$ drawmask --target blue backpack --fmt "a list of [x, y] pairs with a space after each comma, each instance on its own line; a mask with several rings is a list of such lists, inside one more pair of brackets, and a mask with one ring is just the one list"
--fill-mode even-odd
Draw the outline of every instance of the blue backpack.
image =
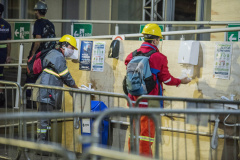
[[156, 50], [151, 50], [151, 51], [147, 53], [137, 52], [137, 50], [136, 49], [133, 53], [132, 51], [132, 60], [128, 63], [127, 67], [126, 82], [126, 86], [128, 93], [129, 93], [134, 96], [137, 96], [149, 94], [155, 87], [156, 85], [156, 81], [154, 81], [151, 70], [150, 71], [149, 58], [154, 52], [155, 54]]

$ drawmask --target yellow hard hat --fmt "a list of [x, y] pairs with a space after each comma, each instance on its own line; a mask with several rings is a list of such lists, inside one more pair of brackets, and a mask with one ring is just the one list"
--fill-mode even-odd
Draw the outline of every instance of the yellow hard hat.
[[65, 35], [58, 41], [61, 42], [67, 42], [74, 47], [75, 50], [78, 50], [77, 46], [76, 48], [77, 44], [76, 40], [73, 36], [69, 35]]
[[163, 38], [162, 35], [160, 27], [156, 24], [147, 24], [143, 29], [142, 34], [145, 34], [152, 35], [160, 37], [161, 40]]

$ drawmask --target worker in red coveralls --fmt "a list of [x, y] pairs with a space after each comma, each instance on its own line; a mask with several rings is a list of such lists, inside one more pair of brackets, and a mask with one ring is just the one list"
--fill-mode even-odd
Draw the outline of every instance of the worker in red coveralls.
[[[180, 79], [174, 77], [169, 73], [168, 66], [168, 62], [167, 57], [158, 51], [160, 39], [162, 39], [162, 36], [160, 27], [156, 24], [147, 24], [144, 28], [142, 32], [144, 36], [144, 41], [139, 49], [137, 49], [137, 52], [148, 53], [153, 50], [157, 51], [149, 56], [149, 63], [153, 78], [156, 83], [155, 87], [150, 91], [148, 95], [163, 95], [163, 83], [167, 85], [179, 86], [181, 84], [188, 84], [191, 80], [187, 77]], [[152, 157], [152, 152], [151, 147], [154, 140], [155, 131], [155, 127], [153, 121], [149, 118], [146, 116], [141, 116], [140, 123], [140, 124], [139, 149], [140, 155], [142, 155]], [[131, 61], [133, 57], [134, 56], [131, 52], [127, 57], [125, 61], [125, 65], [127, 66], [130, 61]], [[137, 100], [138, 96], [134, 96], [129, 93], [128, 94], [128, 95], [133, 102], [133, 103]], [[139, 107], [144, 107], [142, 108], [148, 107], [148, 103], [143, 101], [142, 100], [142, 104], [141, 101]], [[160, 107], [163, 108], [163, 101], [160, 101]], [[129, 148], [130, 150], [130, 145]]]

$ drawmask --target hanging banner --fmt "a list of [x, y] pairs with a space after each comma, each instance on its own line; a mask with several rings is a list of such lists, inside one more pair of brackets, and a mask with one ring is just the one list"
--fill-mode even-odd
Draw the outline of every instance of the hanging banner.
[[105, 42], [103, 41], [95, 41], [93, 47], [92, 62], [92, 69], [90, 70], [94, 71], [103, 72], [104, 68], [104, 64], [105, 50]]
[[79, 61], [80, 65], [79, 66], [79, 70], [85, 70], [90, 71], [91, 69], [91, 59], [92, 51], [93, 41], [82, 41], [81, 43], [80, 56]]
[[230, 77], [231, 62], [232, 48], [232, 44], [230, 43], [216, 43], [215, 53], [214, 70], [214, 78], [227, 79], [231, 78]]

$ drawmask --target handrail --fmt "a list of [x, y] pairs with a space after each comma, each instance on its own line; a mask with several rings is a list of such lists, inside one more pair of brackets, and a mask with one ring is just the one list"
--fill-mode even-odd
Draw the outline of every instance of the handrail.
[[[170, 25], [168, 24], [177, 25], [202, 25], [200, 24], [207, 25], [226, 25], [232, 23], [239, 23], [239, 21], [123, 21], [105, 20], [79, 20], [61, 19], [52, 19], [49, 21], [56, 23], [60, 23], [64, 22], [65, 23], [88, 23], [105, 24], [142, 24], [155, 23], [161, 25]], [[11, 22], [33, 22], [37, 20], [35, 19], [5, 19], [6, 21]]]
[[[163, 37], [164, 36], [171, 35], [176, 35], [193, 34], [210, 33], [221, 32], [238, 31], [240, 31], [240, 27], [234, 27], [230, 28], [224, 28], [212, 29], [208, 29], [190, 30], [174, 31], [166, 32], [162, 32]], [[53, 41], [57, 41], [61, 38], [60, 37], [58, 38], [50, 38], [36, 39], [18, 40], [14, 40], [0, 41], [0, 44], [5, 43], [25, 43], [38, 42]], [[76, 38], [83, 39], [100, 39], [107, 38], [111, 39], [111, 38], [116, 35], [101, 35], [99, 36], [80, 37], [78, 37]], [[126, 37], [139, 37], [144, 36], [140, 33], [136, 33], [132, 34], [120, 34]]]
[[137, 98], [139, 99], [136, 100], [135, 107], [137, 107], [142, 100], [157, 100], [174, 101], [179, 101], [192, 102], [199, 103], [214, 104], [212, 103], [221, 104], [233, 104], [240, 105], [240, 101], [233, 101], [221, 100], [205, 99], [186, 98], [176, 97], [171, 97], [159, 96], [147, 95], [143, 95]]
[[37, 150], [49, 152], [56, 153], [62, 156], [64, 159], [73, 160], [77, 159], [75, 154], [69, 151], [68, 151], [64, 148], [58, 144], [54, 143], [52, 143], [48, 142], [48, 144], [38, 143], [29, 141], [25, 141], [16, 139], [4, 138], [0, 137], [0, 144], [2, 144], [14, 146], [22, 148], [27, 148]]
[[13, 108], [18, 109], [19, 109], [19, 104], [21, 104], [22, 96], [22, 89], [19, 83], [17, 82], [13, 82], [2, 80], [0, 80], [0, 84], [10, 85], [15, 86], [17, 90], [16, 95], [15, 107]]
[[[233, 113], [235, 115], [240, 114], [240, 111], [238, 110], [228, 110], [210, 109], [164, 109], [164, 110], [160, 108], [131, 108], [127, 109], [123, 108], [116, 108], [112, 109], [106, 110], [99, 115], [93, 124], [93, 130], [92, 135], [98, 140], [100, 136], [99, 135], [99, 127], [101, 123], [102, 120], [109, 115], [113, 116], [114, 115], [127, 115], [125, 114], [132, 115], [143, 115], [150, 116], [164, 113], [171, 114], [169, 113], [188, 114], [192, 114], [196, 115], [201, 114], [231, 114]], [[92, 146], [96, 146], [97, 145], [97, 141], [92, 142]]]
[[88, 156], [90, 155], [94, 155], [102, 157], [106, 157], [108, 159], [118, 159], [131, 160], [135, 159], [142, 160], [158, 160], [158, 158], [154, 157], [155, 158], [149, 157], [145, 157], [138, 155], [122, 152], [110, 149], [107, 149], [103, 147], [99, 146], [90, 146], [88, 150], [84, 152], [82, 157], [80, 158], [83, 160], [89, 159]]
[[57, 86], [47, 85], [34, 84], [30, 83], [26, 83], [23, 88], [22, 90], [23, 96], [23, 103], [25, 106], [26, 102], [26, 91], [28, 87], [42, 88], [47, 89], [54, 89], [64, 91], [74, 92], [77, 93], [92, 94], [96, 94], [104, 96], [111, 96], [115, 97], [124, 98], [126, 99], [130, 106], [131, 107], [132, 107], [131, 105], [131, 101], [129, 97], [127, 95], [123, 94], [110, 92], [98, 91], [84, 90], [73, 88], [69, 88]]
[[[20, 65], [17, 63], [11, 63], [7, 64], [0, 64], [0, 66], [16, 66]], [[24, 63], [20, 64], [21, 67], [22, 66], [26, 66], [27, 64], [28, 63]]]

